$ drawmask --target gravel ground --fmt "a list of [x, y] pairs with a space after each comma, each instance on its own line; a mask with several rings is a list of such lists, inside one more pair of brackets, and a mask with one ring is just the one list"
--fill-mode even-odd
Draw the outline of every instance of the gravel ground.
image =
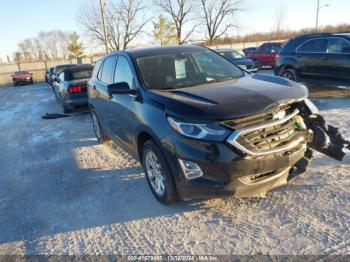
[[[41, 116], [46, 113], [61, 113], [61, 108], [55, 103], [50, 86], [43, 84], [22, 87], [5, 87], [0, 90], [0, 254], [91, 254], [95, 255], [114, 254], [244, 254], [350, 254], [350, 171], [350, 158], [348, 154], [343, 162], [337, 162], [318, 154], [308, 172], [289, 184], [271, 192], [265, 198], [243, 199], [226, 198], [204, 201], [182, 202], [169, 206], [159, 204], [151, 194], [139, 164], [121, 149], [113, 144], [99, 145], [95, 140], [89, 114], [81, 112], [70, 117], [51, 120], [42, 120]], [[346, 137], [350, 138], [350, 99], [325, 99], [317, 101], [329, 121], [340, 127]]]

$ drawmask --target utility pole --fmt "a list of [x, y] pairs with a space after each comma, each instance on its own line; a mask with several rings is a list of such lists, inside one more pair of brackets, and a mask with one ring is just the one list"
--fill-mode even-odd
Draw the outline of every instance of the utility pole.
[[317, 0], [317, 5], [316, 20], [316, 27], [315, 28], [317, 32], [318, 28], [318, 23], [319, 13], [320, 5], [319, 7], [320, 3], [320, 2], [321, 1]]
[[330, 4], [325, 4], [321, 6], [320, 5], [320, 0], [317, 0], [317, 4], [316, 15], [316, 24], [315, 28], [316, 32], [318, 30], [319, 16], [319, 12], [322, 7], [328, 7], [329, 5]]
[[102, 21], [103, 30], [104, 36], [104, 41], [106, 52], [107, 54], [108, 52], [108, 46], [106, 32], [105, 22], [104, 9], [104, 3], [102, 1], [104, 0], [99, 0], [100, 4], [101, 17]]

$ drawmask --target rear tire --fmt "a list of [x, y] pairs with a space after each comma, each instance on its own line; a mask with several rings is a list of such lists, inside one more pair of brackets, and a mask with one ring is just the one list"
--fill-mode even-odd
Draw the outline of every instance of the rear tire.
[[297, 75], [295, 70], [291, 68], [287, 68], [289, 69], [284, 69], [280, 74], [281, 77], [284, 78], [294, 81], [298, 81]]
[[109, 141], [109, 140], [103, 133], [103, 129], [102, 129], [100, 124], [96, 113], [92, 110], [90, 110], [93, 126], [95, 135], [99, 143], [102, 144]]
[[162, 153], [161, 150], [153, 140], [149, 140], [144, 143], [142, 150], [142, 162], [144, 169], [147, 181], [152, 193], [156, 198], [159, 201], [164, 204], [169, 204], [178, 201], [178, 195], [175, 184], [174, 177], [167, 163], [165, 158]]

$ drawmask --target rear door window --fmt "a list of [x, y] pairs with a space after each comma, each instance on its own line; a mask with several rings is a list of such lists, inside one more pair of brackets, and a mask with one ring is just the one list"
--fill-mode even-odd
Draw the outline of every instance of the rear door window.
[[116, 56], [109, 56], [111, 57], [107, 57], [104, 61], [102, 70], [101, 75], [99, 79], [102, 82], [106, 84], [112, 84], [113, 82], [116, 59]]
[[269, 45], [264, 45], [261, 47], [261, 51], [266, 52], [270, 52], [271, 50], [271, 46]]
[[323, 38], [317, 38], [319, 39], [315, 39], [307, 41], [300, 46], [297, 51], [303, 53], [325, 53], [327, 49], [327, 40]]
[[258, 50], [264, 52], [270, 52], [271, 49], [270, 49], [268, 45], [263, 45], [259, 47]]
[[347, 41], [341, 38], [330, 38], [329, 40], [328, 38], [327, 53], [350, 53], [350, 42]]
[[276, 44], [271, 46], [271, 51], [274, 50], [275, 52], [279, 52], [281, 50], [281, 46]]

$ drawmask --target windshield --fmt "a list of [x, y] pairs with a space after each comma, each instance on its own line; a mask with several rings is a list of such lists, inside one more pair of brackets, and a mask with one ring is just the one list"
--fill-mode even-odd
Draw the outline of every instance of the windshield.
[[149, 89], [158, 89], [156, 90], [169, 89], [184, 88], [206, 83], [211, 82], [223, 81], [244, 76], [244, 72], [231, 63], [214, 52], [207, 50], [203, 51], [195, 51], [180, 53], [175, 53], [141, 57], [136, 59], [144, 84]]
[[91, 78], [93, 68], [91, 66], [91, 68], [80, 70], [72, 71], [70, 76], [70, 80], [75, 80]]
[[19, 71], [14, 73], [16, 75], [23, 75], [30, 74], [26, 71]]
[[243, 55], [238, 52], [239, 51], [231, 50], [233, 51], [229, 51], [219, 52], [220, 54], [228, 59], [238, 59], [243, 58]]

